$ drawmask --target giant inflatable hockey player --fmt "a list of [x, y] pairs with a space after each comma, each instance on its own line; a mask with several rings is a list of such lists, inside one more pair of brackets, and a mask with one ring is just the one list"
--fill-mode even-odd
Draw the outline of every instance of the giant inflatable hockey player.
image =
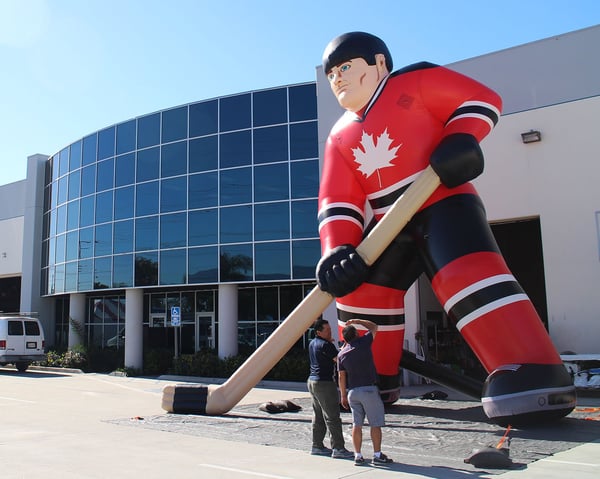
[[[424, 271], [440, 304], [489, 374], [482, 392], [482, 404], [487, 417], [501, 425], [528, 423], [563, 417], [576, 407], [575, 386], [530, 300], [508, 268], [492, 235], [481, 199], [470, 181], [483, 172], [483, 155], [478, 143], [493, 129], [501, 114], [501, 99], [493, 90], [470, 78], [443, 67], [423, 62], [393, 72], [392, 59], [385, 43], [377, 37], [363, 32], [350, 32], [333, 39], [325, 49], [322, 66], [338, 103], [346, 110], [331, 131], [326, 144], [319, 196], [319, 228], [323, 254], [316, 271], [319, 288], [335, 296], [340, 329], [349, 318], [371, 319], [380, 327], [373, 347], [382, 395], [389, 403], [398, 398], [400, 364], [404, 334], [404, 293]], [[431, 165], [442, 183], [374, 264], [369, 268], [355, 250], [362, 238], [427, 166]]]

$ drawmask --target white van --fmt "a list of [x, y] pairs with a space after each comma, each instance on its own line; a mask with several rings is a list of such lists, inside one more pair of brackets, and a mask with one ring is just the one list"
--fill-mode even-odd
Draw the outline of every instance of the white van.
[[38, 319], [30, 317], [15, 315], [0, 314], [0, 365], [14, 364], [18, 371], [25, 372], [29, 366], [34, 361], [42, 361], [47, 358], [44, 352], [45, 344], [45, 339], [43, 329]]

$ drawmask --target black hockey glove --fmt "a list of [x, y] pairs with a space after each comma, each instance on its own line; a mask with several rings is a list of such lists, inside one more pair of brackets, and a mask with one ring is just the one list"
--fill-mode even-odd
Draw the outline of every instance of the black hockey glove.
[[456, 133], [443, 138], [430, 157], [430, 163], [433, 169], [440, 179], [442, 184], [450, 188], [456, 187], [473, 179], [480, 175], [483, 171], [484, 167], [484, 160], [482, 151], [475, 137], [469, 134], [461, 133]]
[[357, 252], [355, 248], [350, 244], [339, 246], [333, 249], [326, 255], [322, 257], [317, 266], [316, 271], [317, 282], [321, 290], [329, 293], [335, 297], [341, 297], [346, 295], [358, 288], [366, 279], [368, 272], [368, 266]]

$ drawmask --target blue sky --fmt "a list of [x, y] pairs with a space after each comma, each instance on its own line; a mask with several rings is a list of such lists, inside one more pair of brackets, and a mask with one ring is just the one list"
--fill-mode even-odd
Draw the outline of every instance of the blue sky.
[[324, 47], [335, 36], [346, 31], [361, 30], [376, 34], [388, 44], [397, 67], [424, 60], [440, 64], [446, 64], [600, 24], [600, 3], [596, 0], [482, 0], [466, 1], [345, 0], [337, 3], [324, 0], [83, 0], [0, 0], [0, 185], [26, 179], [26, 156], [37, 153], [52, 154], [89, 133], [128, 119], [158, 110], [190, 102], [257, 89], [315, 80], [315, 67], [319, 64]]

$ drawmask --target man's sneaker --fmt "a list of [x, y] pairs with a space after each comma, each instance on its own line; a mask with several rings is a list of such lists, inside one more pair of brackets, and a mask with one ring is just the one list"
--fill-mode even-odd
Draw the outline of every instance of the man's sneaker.
[[355, 465], [357, 466], [361, 466], [365, 464], [365, 460], [364, 457], [360, 456], [361, 457], [355, 457], [354, 462]]
[[375, 456], [374, 456], [372, 460], [372, 464], [376, 465], [379, 464], [388, 464], [393, 462], [393, 460], [385, 455], [386, 454], [381, 453], [379, 457]]
[[326, 447], [312, 447], [310, 454], [313, 455], [317, 455], [328, 456], [332, 455], [332, 450]]
[[336, 449], [334, 448], [331, 454], [331, 457], [337, 459], [349, 459], [353, 457], [354, 457], [354, 453], [351, 452], [344, 448], [340, 449]]

